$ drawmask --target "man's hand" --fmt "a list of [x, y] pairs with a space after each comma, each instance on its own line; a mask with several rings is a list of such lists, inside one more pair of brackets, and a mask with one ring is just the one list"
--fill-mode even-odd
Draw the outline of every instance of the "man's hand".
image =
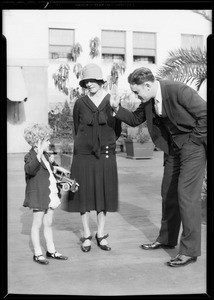
[[118, 87], [115, 85], [114, 84], [110, 92], [110, 104], [116, 114], [117, 110], [118, 112], [120, 101], [120, 96], [118, 91]]

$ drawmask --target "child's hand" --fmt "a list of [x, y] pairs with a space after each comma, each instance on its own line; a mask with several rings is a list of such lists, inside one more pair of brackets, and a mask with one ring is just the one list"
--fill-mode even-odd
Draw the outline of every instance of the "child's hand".
[[41, 160], [43, 153], [44, 149], [43, 142], [42, 140], [39, 140], [37, 144], [37, 156], [39, 160]]
[[55, 161], [54, 155], [52, 153], [49, 157], [49, 162], [52, 163]]

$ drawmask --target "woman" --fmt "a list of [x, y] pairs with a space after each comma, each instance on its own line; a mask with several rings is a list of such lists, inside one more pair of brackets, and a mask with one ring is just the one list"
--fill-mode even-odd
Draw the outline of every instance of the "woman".
[[97, 212], [97, 231], [95, 238], [100, 249], [108, 251], [111, 250], [106, 239], [109, 236], [104, 234], [104, 229], [107, 212], [115, 212], [118, 208], [118, 180], [116, 158], [115, 152], [116, 146], [116, 141], [121, 132], [121, 122], [112, 116], [112, 109], [110, 105], [110, 95], [106, 93], [103, 87], [104, 82], [101, 68], [95, 64], [87, 64], [83, 70], [83, 78], [79, 83], [81, 87], [87, 89], [88, 93], [84, 96], [76, 101], [73, 111], [74, 129], [75, 134], [73, 159], [71, 169], [71, 176], [76, 179], [79, 184], [79, 191], [68, 198], [66, 210], [70, 212], [80, 212], [83, 226], [83, 234], [81, 248], [83, 252], [89, 252], [91, 249], [91, 241], [92, 237], [89, 225], [89, 213], [93, 210]]

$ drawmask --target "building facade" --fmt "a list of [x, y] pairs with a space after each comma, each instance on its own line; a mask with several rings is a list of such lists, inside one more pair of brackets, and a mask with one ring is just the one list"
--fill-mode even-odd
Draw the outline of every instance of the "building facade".
[[[48, 122], [49, 103], [64, 102], [68, 97], [55, 87], [53, 77], [61, 64], [67, 64], [70, 68], [68, 85], [73, 88], [78, 87], [79, 79], [74, 75], [73, 70], [75, 63], [79, 63], [83, 66], [88, 63], [95, 62], [102, 67], [105, 80], [109, 76], [113, 62], [124, 62], [126, 67], [125, 73], [119, 77], [119, 89], [129, 91], [127, 80], [128, 74], [140, 66], [147, 66], [155, 73], [167, 57], [169, 52], [181, 47], [183, 48], [198, 47], [206, 49], [207, 38], [211, 33], [212, 23], [190, 10], [48, 10], [4, 10], [3, 15], [3, 33], [7, 41], [7, 66], [12, 71], [7, 79], [8, 95], [13, 91], [17, 91], [17, 98], [7, 99], [8, 104], [7, 133], [7, 145], [8, 153], [23, 152], [27, 151], [29, 147], [23, 138], [23, 130], [28, 122]], [[23, 94], [27, 95], [21, 97], [18, 92], [21, 88], [21, 84], [8, 85], [17, 72], [17, 68], [21, 72], [25, 86]], [[72, 45], [77, 44], [81, 45], [82, 50], [76, 62], [66, 60]], [[98, 56], [92, 59], [90, 55], [90, 41], [97, 37], [100, 42]], [[200, 91], [202, 97], [206, 99], [206, 86], [204, 85]]]

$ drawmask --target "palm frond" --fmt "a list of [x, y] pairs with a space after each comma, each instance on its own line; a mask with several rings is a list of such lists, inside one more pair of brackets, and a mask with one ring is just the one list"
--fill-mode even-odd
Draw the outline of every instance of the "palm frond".
[[201, 85], [207, 78], [207, 63], [206, 50], [202, 51], [200, 48], [196, 48], [186, 49], [181, 48], [174, 51], [169, 51], [169, 56], [166, 60], [163, 66], [158, 69], [157, 74], [157, 78], [162, 78], [181, 81], [187, 83], [191, 83], [195, 82], [197, 90], [199, 90]]

